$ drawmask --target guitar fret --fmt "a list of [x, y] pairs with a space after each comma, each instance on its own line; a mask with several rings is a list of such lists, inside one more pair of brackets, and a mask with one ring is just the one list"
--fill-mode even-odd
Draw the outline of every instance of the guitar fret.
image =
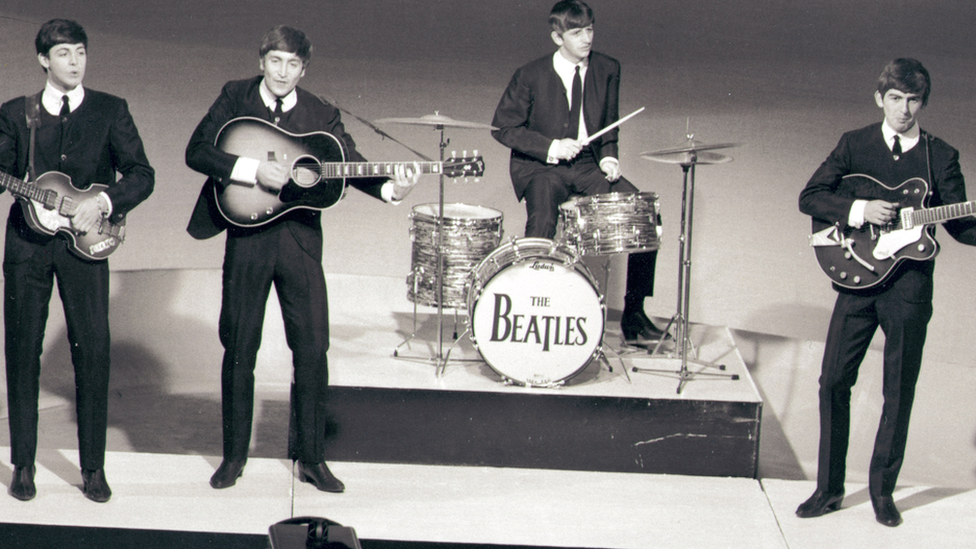
[[919, 225], [932, 224], [976, 214], [976, 201], [953, 204], [920, 210], [913, 212], [911, 217], [914, 225]]

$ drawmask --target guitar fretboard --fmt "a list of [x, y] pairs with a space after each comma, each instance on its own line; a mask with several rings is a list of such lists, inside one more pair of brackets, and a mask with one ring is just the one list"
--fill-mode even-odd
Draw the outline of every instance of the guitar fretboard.
[[947, 220], [959, 218], [976, 214], [976, 201], [965, 202], [924, 209], [912, 212], [912, 221], [914, 226], [929, 224], [939, 223]]
[[0, 172], [0, 188], [5, 188], [15, 195], [39, 202], [43, 204], [47, 207], [53, 207], [53, 200], [57, 198], [57, 193], [48, 189], [41, 189], [36, 185], [22, 180], [5, 173]]
[[[328, 178], [385, 177], [393, 177], [397, 166], [413, 167], [413, 163], [395, 162], [337, 162], [335, 163], [322, 163], [320, 172], [323, 177]], [[419, 162], [421, 174], [438, 174], [442, 172], [442, 162]]]

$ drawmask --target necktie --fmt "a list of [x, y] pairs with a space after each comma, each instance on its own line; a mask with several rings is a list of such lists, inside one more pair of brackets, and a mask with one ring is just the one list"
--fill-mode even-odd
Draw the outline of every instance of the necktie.
[[570, 120], [568, 130], [569, 134], [567, 137], [574, 139], [578, 137], [579, 133], [580, 117], [582, 94], [582, 83], [580, 75], [580, 67], [576, 66], [574, 77], [572, 84], [571, 95]]
[[69, 99], [67, 95], [62, 95], [62, 105], [60, 110], [59, 115], [62, 119], [67, 116], [70, 112]]
[[899, 136], [895, 134], [892, 149], [893, 159], [898, 160], [903, 151], [900, 143]]
[[281, 98], [277, 98], [275, 102], [275, 107], [273, 113], [273, 118], [276, 125], [280, 120], [283, 114], [283, 110], [282, 108], [283, 102]]

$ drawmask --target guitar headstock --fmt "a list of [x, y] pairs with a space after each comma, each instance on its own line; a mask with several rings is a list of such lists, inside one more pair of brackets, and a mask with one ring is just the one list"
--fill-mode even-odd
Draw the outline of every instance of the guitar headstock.
[[444, 175], [451, 178], [468, 177], [480, 178], [483, 174], [485, 169], [483, 158], [477, 154], [476, 149], [471, 156], [467, 156], [467, 151], [463, 151], [460, 157], [457, 156], [456, 151], [452, 151], [451, 157], [443, 162], [442, 166]]

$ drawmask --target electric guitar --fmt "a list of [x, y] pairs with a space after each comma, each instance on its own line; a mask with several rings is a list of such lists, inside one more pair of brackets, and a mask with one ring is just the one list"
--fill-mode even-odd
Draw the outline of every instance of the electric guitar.
[[37, 232], [52, 236], [59, 233], [67, 238], [71, 251], [80, 257], [91, 260], [104, 260], [123, 243], [125, 231], [125, 221], [113, 223], [103, 217], [97, 229], [86, 233], [80, 233], [71, 227], [71, 219], [82, 201], [96, 196], [109, 186], [101, 184], [93, 184], [82, 190], [74, 187], [69, 176], [58, 171], [50, 171], [41, 175], [33, 182], [27, 182], [0, 171], [0, 189], [7, 189], [18, 199], [30, 227]]
[[[413, 162], [345, 162], [342, 145], [336, 137], [326, 132], [313, 132], [305, 134], [293, 134], [259, 118], [243, 117], [231, 120], [221, 128], [214, 144], [221, 150], [234, 155], [260, 160], [277, 161], [290, 167], [290, 181], [278, 191], [260, 185], [231, 181], [225, 186], [215, 185], [215, 197], [218, 210], [227, 221], [240, 227], [252, 227], [267, 223], [295, 208], [324, 210], [336, 204], [344, 195], [346, 178], [392, 177], [397, 165], [412, 166]], [[475, 157], [453, 158], [443, 162], [419, 162], [421, 174], [441, 174], [447, 177], [480, 177], [484, 171], [484, 163], [480, 155]]]
[[854, 183], [870, 182], [879, 186], [883, 189], [879, 198], [899, 205], [898, 216], [891, 222], [882, 226], [866, 223], [857, 229], [851, 227], [841, 228], [840, 224], [831, 225], [817, 219], [813, 220], [813, 233], [809, 238], [821, 268], [836, 285], [853, 289], [869, 288], [882, 282], [905, 260], [924, 261], [933, 259], [939, 251], [939, 245], [934, 238], [934, 224], [976, 214], [976, 200], [930, 208], [925, 207], [929, 196], [928, 182], [920, 178], [912, 178], [895, 187], [890, 187], [867, 175], [853, 174], [844, 177]]

